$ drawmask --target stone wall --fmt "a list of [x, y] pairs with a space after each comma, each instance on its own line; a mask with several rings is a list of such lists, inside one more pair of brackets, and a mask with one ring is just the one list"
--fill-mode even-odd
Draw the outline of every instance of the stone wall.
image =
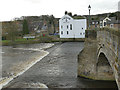
[[119, 70], [120, 66], [119, 67], [120, 63], [120, 32], [116, 31], [108, 30], [109, 29], [105, 30], [101, 30], [97, 31], [97, 38], [98, 44], [99, 42], [98, 48], [101, 47], [102, 47], [99, 52], [98, 57], [100, 53], [103, 52], [107, 58], [111, 66], [114, 73], [114, 76], [116, 81], [119, 87], [120, 85], [120, 68]]
[[94, 31], [90, 30], [92, 31], [86, 31], [86, 37], [85, 35], [86, 38], [85, 39], [84, 48], [82, 52], [81, 51], [78, 57], [78, 76], [83, 76], [88, 78], [95, 79], [96, 70], [96, 66], [97, 54], [97, 38], [96, 37], [97, 33], [98, 32]]

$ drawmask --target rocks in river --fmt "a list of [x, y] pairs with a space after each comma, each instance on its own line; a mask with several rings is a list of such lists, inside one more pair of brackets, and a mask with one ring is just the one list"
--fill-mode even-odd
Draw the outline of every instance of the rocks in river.
[[25, 87], [29, 88], [27, 87], [32, 88], [49, 88], [44, 84], [39, 82], [33, 83], [34, 82], [30, 83], [24, 83], [24, 84], [22, 88], [27, 88]]

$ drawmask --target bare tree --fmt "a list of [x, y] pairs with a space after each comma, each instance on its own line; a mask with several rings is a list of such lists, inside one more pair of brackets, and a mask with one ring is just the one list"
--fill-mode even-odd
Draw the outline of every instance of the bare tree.
[[9, 21], [9, 24], [8, 28], [9, 26], [8, 32], [8, 36], [12, 43], [13, 41], [13, 44], [18, 35], [18, 26], [17, 21], [11, 21], [10, 23]]

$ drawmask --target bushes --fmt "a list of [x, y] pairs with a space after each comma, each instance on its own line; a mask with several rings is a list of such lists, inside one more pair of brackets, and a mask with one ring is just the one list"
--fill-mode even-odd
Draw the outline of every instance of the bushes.
[[24, 20], [23, 23], [23, 32], [24, 36], [25, 34], [29, 34], [29, 32], [27, 20]]
[[49, 36], [40, 36], [39, 39], [40, 42], [44, 43], [48, 43], [52, 42], [52, 38]]
[[13, 45], [20, 44], [26, 44], [39, 43], [39, 41], [35, 39], [28, 39], [30, 40], [24, 39], [16, 39], [14, 42], [10, 40], [2, 40], [2, 45], [5, 46]]

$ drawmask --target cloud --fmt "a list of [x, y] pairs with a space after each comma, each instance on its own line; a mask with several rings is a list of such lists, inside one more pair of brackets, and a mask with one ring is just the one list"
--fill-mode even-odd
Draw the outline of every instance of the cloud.
[[91, 14], [96, 14], [110, 12], [117, 11], [118, 9], [118, 1], [120, 1], [120, 0], [81, 0], [83, 1], [79, 0], [1, 0], [0, 5], [0, 12], [1, 10], [0, 18], [1, 16], [0, 21], [9, 20], [10, 20], [15, 17], [28, 16], [38, 16], [47, 14], [51, 15], [52, 14], [56, 17], [62, 17], [64, 14], [65, 10], [72, 12], [74, 14], [84, 15], [88, 14], [88, 5], [90, 4], [92, 8], [91, 10]]
[[118, 11], [120, 11], [120, 0], [118, 3]]
[[23, 0], [29, 2], [37, 4], [35, 3], [41, 3], [43, 1], [41, 0]]

